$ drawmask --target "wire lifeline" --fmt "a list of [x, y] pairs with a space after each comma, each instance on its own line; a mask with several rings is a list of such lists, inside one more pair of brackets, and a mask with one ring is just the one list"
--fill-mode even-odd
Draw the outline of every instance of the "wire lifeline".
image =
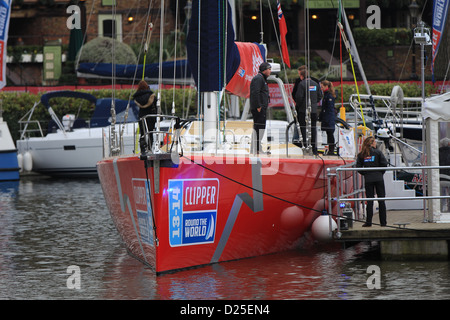
[[[233, 182], [240, 185], [252, 190], [281, 201], [291, 204], [313, 211], [323, 214], [325, 211], [329, 215], [336, 218], [342, 218], [336, 214], [330, 213], [326, 210], [319, 210], [312, 208], [307, 207], [297, 203], [281, 198], [268, 193], [247, 185], [234, 179], [233, 179], [211, 169], [199, 163], [194, 160], [183, 155], [179, 155], [188, 160], [194, 164], [199, 166], [213, 173]], [[425, 232], [432, 232], [435, 230], [428, 230], [409, 228], [404, 227], [404, 228], [388, 225], [383, 227], [390, 227], [388, 228], [407, 230]], [[362, 222], [360, 223], [366, 222], [363, 220], [356, 219], [350, 218], [346, 218], [356, 222]], [[374, 225], [381, 225], [376, 223], [371, 223]]]

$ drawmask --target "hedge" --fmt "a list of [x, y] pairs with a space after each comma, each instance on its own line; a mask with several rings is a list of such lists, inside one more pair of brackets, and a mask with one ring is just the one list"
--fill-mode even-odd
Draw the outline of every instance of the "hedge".
[[[7, 122], [14, 140], [19, 139], [19, 126], [18, 121], [31, 109], [35, 102], [38, 102], [43, 93], [33, 94], [26, 92], [22, 92], [0, 91], [0, 99], [2, 100], [3, 112], [3, 119]], [[161, 92], [161, 109], [163, 114], [170, 114], [172, 107], [172, 101], [175, 101], [176, 108], [175, 112], [177, 116], [185, 117], [186, 113], [186, 108], [190, 105], [188, 116], [196, 116], [197, 110], [196, 103], [197, 97], [195, 89], [175, 89], [175, 95], [173, 89], [163, 89]], [[57, 115], [61, 117], [66, 114], [73, 114], [77, 115], [81, 118], [90, 119], [94, 110], [94, 105], [84, 100], [72, 98], [53, 98], [51, 102], [52, 107]], [[390, 96], [393, 87], [398, 84], [392, 83], [386, 84], [372, 84], [370, 87], [373, 95], [379, 95]], [[32, 119], [40, 121], [43, 129], [46, 128], [50, 117], [46, 109], [40, 104], [34, 111]], [[410, 83], [400, 84], [404, 92], [404, 97], [421, 97], [421, 88], [418, 84]], [[99, 90], [80, 90], [78, 91], [90, 93], [98, 98], [105, 98], [113, 96], [110, 89], [103, 89]], [[130, 89], [124, 89], [115, 91], [115, 97], [119, 99], [128, 100], [134, 91]], [[344, 103], [349, 101], [350, 94], [356, 94], [356, 89], [354, 85], [344, 85]], [[426, 96], [436, 92], [436, 87], [426, 84]], [[360, 85], [359, 90], [360, 94], [365, 94], [366, 90], [364, 85]], [[335, 82], [335, 88], [340, 95], [341, 89], [338, 83]], [[335, 102], [339, 103], [342, 100], [338, 97]]]

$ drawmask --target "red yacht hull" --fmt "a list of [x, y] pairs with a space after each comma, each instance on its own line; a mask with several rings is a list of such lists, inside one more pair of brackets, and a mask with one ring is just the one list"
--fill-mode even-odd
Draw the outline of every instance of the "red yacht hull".
[[266, 159], [244, 157], [234, 159], [233, 164], [210, 155], [199, 160], [186, 155], [177, 166], [170, 160], [158, 161], [148, 160], [146, 169], [144, 161], [137, 156], [121, 156], [100, 161], [97, 165], [99, 177], [107, 205], [117, 229], [130, 253], [153, 268], [157, 273], [271, 253], [293, 248], [326, 206], [327, 186], [326, 168], [343, 165], [344, 161], [335, 157]]

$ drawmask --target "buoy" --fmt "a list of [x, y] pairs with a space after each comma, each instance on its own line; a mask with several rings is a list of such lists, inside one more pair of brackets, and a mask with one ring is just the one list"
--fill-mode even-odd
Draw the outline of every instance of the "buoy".
[[27, 151], [23, 156], [23, 169], [26, 171], [31, 171], [32, 169], [32, 158], [31, 153]]
[[20, 172], [24, 171], [23, 170], [23, 155], [20, 153], [19, 152], [17, 156], [18, 164], [19, 169], [20, 167]]
[[302, 209], [296, 206], [290, 206], [292, 207], [285, 208], [282, 212], [280, 218], [281, 225], [286, 229], [292, 229], [301, 227], [302, 224], [304, 219], [304, 214]]
[[331, 230], [330, 229], [330, 216], [327, 214], [321, 214], [313, 223], [311, 229], [314, 238], [320, 241], [326, 241], [331, 240], [332, 236], [331, 232], [329, 231], [332, 231], [336, 229], [337, 229], [337, 225], [335, 221], [331, 218]]

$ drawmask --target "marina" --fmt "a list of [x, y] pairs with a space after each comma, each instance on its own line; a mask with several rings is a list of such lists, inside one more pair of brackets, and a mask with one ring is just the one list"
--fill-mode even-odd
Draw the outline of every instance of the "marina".
[[[375, 249], [368, 243], [360, 243], [344, 250], [339, 243], [320, 244], [313, 241], [305, 242], [305, 246], [281, 253], [229, 262], [215, 264], [158, 276], [149, 268], [129, 255], [113, 225], [97, 179], [74, 179], [69, 181], [33, 175], [10, 184], [0, 183], [0, 292], [0, 299], [17, 300], [147, 300], [214, 300], [226, 303], [226, 300], [290, 300], [295, 306], [295, 300], [409, 300], [413, 299], [430, 300], [450, 300], [450, 261], [413, 260], [409, 261], [381, 260], [371, 252]], [[378, 266], [381, 271], [381, 289], [369, 289], [366, 282], [371, 274], [367, 272], [370, 266]], [[80, 289], [70, 289], [66, 284], [71, 274], [67, 272], [68, 266], [79, 266], [81, 278]], [[387, 222], [396, 222], [390, 212]]]
[[[101, 16], [103, 28], [112, 28], [102, 40], [100, 27], [96, 40], [82, 47], [90, 26], [83, 22], [85, 37], [77, 48], [79, 55], [72, 71], [80, 80], [111, 84], [111, 97], [96, 97], [95, 85], [92, 93], [55, 89], [28, 100], [26, 108], [10, 96], [8, 109], [21, 114], [14, 126], [17, 149], [9, 138], [0, 142], [0, 173], [13, 171], [17, 176], [2, 175], [0, 181], [0, 299], [28, 300], [72, 299], [209, 300], [259, 300], [263, 303], [222, 304], [220, 309], [191, 303], [169, 310], [180, 315], [255, 314], [276, 314], [267, 300], [347, 300], [450, 299], [450, 93], [434, 84], [430, 94], [425, 96], [425, 58], [430, 50], [434, 66], [436, 27], [432, 30], [418, 17], [417, 1], [399, 7], [411, 10], [402, 23], [411, 24], [411, 44], [420, 46], [421, 96], [407, 96], [399, 82], [387, 93], [373, 95], [354, 38], [356, 0], [345, 9], [341, 0], [330, 6], [327, 18], [336, 17], [334, 39], [326, 35], [333, 51], [319, 50], [321, 59], [331, 58], [326, 73], [311, 58], [311, 34], [319, 15], [310, 13], [310, 1], [282, 5], [304, 13], [302, 35], [297, 40], [304, 43], [304, 54], [292, 69], [299, 77], [292, 88], [286, 67], [291, 68], [287, 51], [285, 17], [279, 1], [274, 12], [271, 3], [258, 5], [261, 42], [238, 40], [243, 34], [242, 24], [235, 20], [242, 12], [233, 1], [190, 1], [162, 1], [135, 8], [141, 22], [133, 26], [133, 49], [122, 41], [134, 20], [130, 10], [125, 20], [119, 3], [101, 4], [111, 10], [111, 17]], [[106, 46], [108, 58], [95, 61], [80, 56], [95, 42]], [[275, 39], [263, 37], [263, 16], [271, 17], [280, 53], [273, 58]], [[350, 100], [344, 103], [343, 69], [350, 67], [355, 86], [344, 95]], [[70, 58], [75, 60], [74, 38], [81, 25], [70, 31]], [[327, 77], [340, 71], [341, 93], [337, 89]], [[130, 83], [128, 92], [117, 95], [116, 81]], [[49, 117], [41, 128], [39, 106], [44, 106]], [[60, 98], [62, 118], [54, 112], [55, 98]], [[155, 21], [160, 38], [150, 43]], [[60, 46], [44, 57], [61, 57]], [[128, 58], [119, 63], [115, 54], [122, 50]], [[314, 65], [323, 74], [319, 80], [311, 72]], [[0, 109], [0, 137], [6, 128]], [[276, 88], [277, 105], [269, 106], [272, 95]], [[184, 106], [187, 92], [193, 105]], [[163, 46], [173, 40], [173, 52]], [[356, 77], [361, 77], [363, 84], [359, 89]], [[45, 70], [45, 82], [53, 71]], [[413, 68], [415, 73], [415, 49], [413, 45]], [[178, 17], [185, 23], [178, 30]], [[96, 13], [95, 0], [89, 10]], [[372, 201], [376, 210], [372, 222]], [[73, 103], [72, 98], [89, 101]], [[340, 53], [333, 52], [340, 42]]]

